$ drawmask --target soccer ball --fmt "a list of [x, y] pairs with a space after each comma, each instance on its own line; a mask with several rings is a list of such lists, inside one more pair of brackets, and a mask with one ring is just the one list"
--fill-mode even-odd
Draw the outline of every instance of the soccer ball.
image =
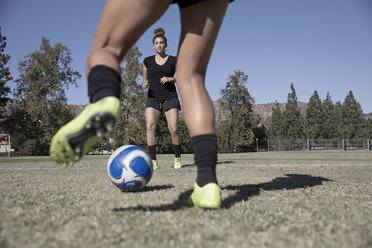
[[113, 152], [108, 161], [107, 166], [107, 171], [109, 178], [113, 184], [117, 187], [122, 191], [137, 191], [143, 188], [150, 180], [152, 176], [153, 172], [153, 167], [151, 158], [147, 152], [143, 149], [137, 146], [131, 145], [124, 145], [119, 148]]

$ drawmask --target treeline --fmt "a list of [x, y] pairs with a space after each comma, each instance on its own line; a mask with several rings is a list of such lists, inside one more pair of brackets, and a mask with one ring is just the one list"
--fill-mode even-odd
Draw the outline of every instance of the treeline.
[[326, 97], [322, 102], [316, 89], [309, 100], [305, 116], [302, 115], [298, 107], [296, 92], [292, 83], [291, 85], [291, 91], [288, 95], [287, 102], [284, 110], [282, 112], [277, 102], [273, 110], [271, 118], [266, 122], [268, 138], [273, 139], [347, 139], [366, 138], [370, 139], [372, 135], [372, 119], [365, 119], [363, 113], [361, 106], [356, 100], [351, 89], [342, 103], [338, 101], [334, 104], [331, 99], [330, 93], [328, 91]]
[[[80, 74], [71, 67], [72, 62], [71, 51], [61, 43], [51, 45], [49, 39], [42, 37], [41, 43], [38, 49], [27, 55], [18, 64], [19, 75], [17, 79], [12, 78], [6, 65], [11, 57], [5, 53], [6, 37], [1, 36], [0, 28], [0, 123], [0, 132], [10, 133], [12, 146], [18, 154], [31, 155], [47, 155], [51, 139], [58, 129], [74, 117], [76, 113], [67, 105], [66, 90], [77, 85], [76, 81], [81, 78]], [[272, 117], [261, 125], [259, 116], [253, 112], [254, 99], [250, 94], [246, 86], [248, 78], [242, 71], [238, 70], [228, 77], [225, 88], [221, 89], [218, 101], [226, 117], [216, 125], [217, 129], [219, 152], [242, 152], [256, 150], [256, 141], [263, 142], [268, 138], [286, 138], [290, 139], [305, 138], [321, 138], [336, 137], [351, 138], [360, 137], [371, 138], [372, 130], [372, 122], [363, 118], [362, 109], [350, 90], [343, 104], [338, 102], [333, 105], [329, 93], [325, 100], [321, 101], [316, 91], [310, 99], [306, 115], [302, 115], [297, 105], [297, 96], [292, 83], [285, 110], [281, 111], [278, 104], [274, 107]], [[93, 151], [112, 150], [124, 144], [135, 144], [146, 148], [145, 100], [147, 95], [141, 88], [139, 81], [142, 71], [140, 59], [142, 55], [138, 47], [134, 46], [129, 52], [121, 64], [122, 88], [120, 99], [122, 110], [122, 115], [115, 129], [93, 147]], [[162, 116], [157, 127], [157, 147], [159, 153], [172, 153], [171, 139], [164, 116]], [[179, 122], [183, 152], [188, 153], [192, 152], [190, 145], [188, 132], [182, 116]], [[11, 90], [5, 83], [13, 80], [15, 85], [13, 92], [13, 100], [7, 97]]]

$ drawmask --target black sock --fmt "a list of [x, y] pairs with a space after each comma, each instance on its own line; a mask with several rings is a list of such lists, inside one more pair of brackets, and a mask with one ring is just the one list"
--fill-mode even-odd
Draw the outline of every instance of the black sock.
[[177, 145], [173, 144], [173, 148], [176, 159], [177, 158], [181, 156], [181, 145]]
[[156, 145], [152, 145], [154, 146], [148, 146], [149, 153], [152, 160], [156, 160]]
[[191, 138], [191, 144], [194, 154], [194, 159], [197, 166], [197, 176], [196, 183], [201, 187], [209, 183], [217, 183], [216, 173], [217, 153], [217, 136], [214, 134], [207, 134], [195, 136]]
[[116, 71], [109, 67], [102, 65], [98, 65], [91, 68], [90, 72], [88, 76], [88, 91], [89, 99], [90, 103], [94, 103], [100, 100], [105, 97], [112, 96], [120, 98], [120, 94], [121, 86], [120, 87], [121, 79], [120, 75]]

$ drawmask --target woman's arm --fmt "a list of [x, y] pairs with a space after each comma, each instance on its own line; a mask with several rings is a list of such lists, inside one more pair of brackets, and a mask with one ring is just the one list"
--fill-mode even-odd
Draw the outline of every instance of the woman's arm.
[[147, 69], [145, 65], [143, 63], [143, 74], [142, 89], [144, 90], [148, 88], [149, 81], [148, 80]]
[[160, 83], [164, 84], [168, 82], [171, 83], [176, 83], [176, 77], [163, 77], [160, 79]]

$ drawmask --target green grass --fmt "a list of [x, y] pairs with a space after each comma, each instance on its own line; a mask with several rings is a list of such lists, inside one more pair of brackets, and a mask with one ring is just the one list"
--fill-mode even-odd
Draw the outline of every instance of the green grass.
[[179, 170], [173, 170], [173, 155], [158, 155], [160, 169], [155, 172], [152, 179], [142, 192], [132, 193], [122, 193], [110, 183], [106, 173], [106, 163], [109, 156], [88, 156], [71, 168], [65, 170], [45, 157], [30, 157], [0, 158], [0, 247], [270, 247], [372, 247], [372, 152], [363, 151], [325, 152], [284, 152], [229, 154], [220, 154], [217, 169], [219, 182], [222, 188], [222, 208], [217, 210], [205, 210], [197, 208], [187, 208], [185, 205], [196, 176], [196, 167], [193, 163], [193, 155], [183, 155], [183, 162], [186, 166]]

